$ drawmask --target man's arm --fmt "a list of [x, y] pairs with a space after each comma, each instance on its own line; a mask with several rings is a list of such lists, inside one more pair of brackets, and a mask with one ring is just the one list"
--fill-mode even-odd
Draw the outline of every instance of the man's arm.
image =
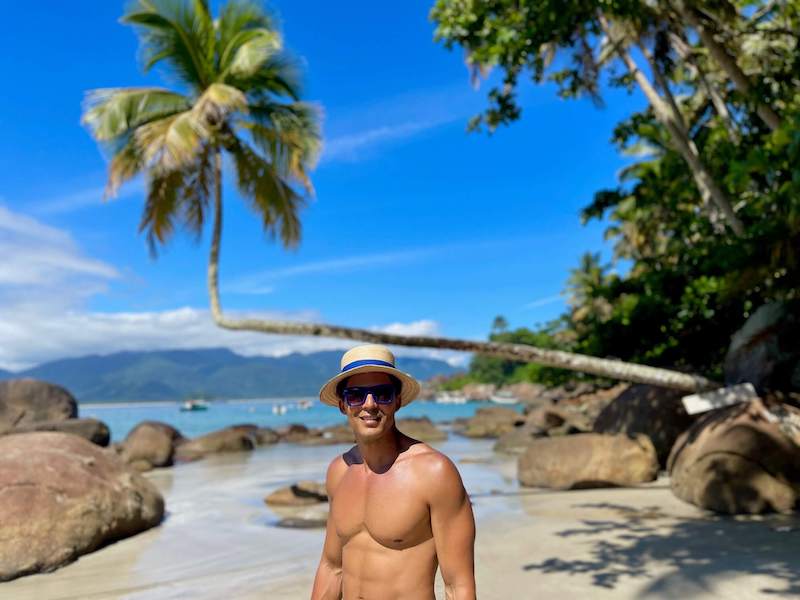
[[443, 455], [438, 454], [431, 462], [429, 474], [431, 483], [429, 500], [432, 528], [437, 555], [445, 586], [446, 600], [475, 600], [476, 596], [474, 573], [474, 558], [475, 524], [470, 501], [458, 472], [452, 462]]
[[[335, 529], [331, 512], [329, 511], [327, 522], [325, 539], [321, 559], [316, 574], [311, 596], [311, 600], [340, 600], [342, 596], [342, 548], [339, 537]], [[326, 479], [326, 488], [330, 506], [332, 506], [334, 492], [347, 467], [341, 457], [337, 457], [328, 467]]]

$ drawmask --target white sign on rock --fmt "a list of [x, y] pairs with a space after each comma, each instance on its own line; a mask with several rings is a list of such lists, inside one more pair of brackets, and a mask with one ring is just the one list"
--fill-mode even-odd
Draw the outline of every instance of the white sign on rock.
[[751, 383], [742, 383], [730, 387], [720, 388], [710, 391], [686, 396], [681, 399], [688, 414], [692, 415], [744, 402], [751, 401], [759, 397], [754, 387]]

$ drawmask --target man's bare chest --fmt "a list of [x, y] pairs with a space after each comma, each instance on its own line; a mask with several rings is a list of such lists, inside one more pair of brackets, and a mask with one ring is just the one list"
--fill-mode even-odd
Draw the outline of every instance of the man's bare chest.
[[365, 533], [380, 545], [394, 549], [402, 549], [415, 546], [431, 538], [430, 513], [423, 491], [408, 470], [400, 469], [395, 473], [389, 472], [382, 474], [366, 473], [363, 465], [353, 465], [342, 479], [336, 491], [331, 507], [331, 516], [343, 545]]

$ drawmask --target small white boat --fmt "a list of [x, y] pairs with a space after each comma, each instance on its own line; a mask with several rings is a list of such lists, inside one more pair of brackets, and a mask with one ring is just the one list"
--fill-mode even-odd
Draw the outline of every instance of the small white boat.
[[515, 404], [519, 403], [519, 399], [510, 392], [504, 391], [500, 391], [490, 396], [490, 401], [495, 403], [502, 404]]
[[182, 403], [180, 407], [180, 411], [184, 412], [197, 411], [204, 411], [209, 409], [209, 403], [203, 400], [187, 400]]
[[276, 415], [282, 415], [286, 413], [288, 408], [284, 405], [280, 404], [281, 405], [273, 405], [272, 409], [272, 413]]
[[458, 392], [440, 391], [435, 396], [435, 402], [443, 404], [463, 404], [467, 402], [467, 398], [462, 394]]

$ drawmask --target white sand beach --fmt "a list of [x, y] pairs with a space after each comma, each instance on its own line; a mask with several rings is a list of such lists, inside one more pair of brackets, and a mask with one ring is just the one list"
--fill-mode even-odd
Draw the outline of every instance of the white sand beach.
[[[800, 518], [784, 516], [740, 519], [714, 517], [674, 498], [665, 479], [641, 488], [559, 492], [518, 489], [515, 478], [515, 460], [493, 454], [491, 441], [477, 441], [453, 436], [439, 447], [456, 460], [474, 504], [477, 521], [476, 572], [479, 599], [486, 600], [553, 598], [708, 598], [744, 599], [800, 596]], [[321, 479], [329, 458], [344, 448], [279, 445], [249, 453], [221, 456], [148, 474], [166, 496], [168, 515], [160, 527], [101, 549], [53, 573], [27, 577], [0, 585], [0, 598], [12, 600], [171, 599], [308, 599], [323, 539], [322, 529], [289, 529], [274, 526], [280, 517], [264, 505], [263, 497], [272, 490], [301, 479]], [[440, 581], [437, 597], [443, 598]]]

